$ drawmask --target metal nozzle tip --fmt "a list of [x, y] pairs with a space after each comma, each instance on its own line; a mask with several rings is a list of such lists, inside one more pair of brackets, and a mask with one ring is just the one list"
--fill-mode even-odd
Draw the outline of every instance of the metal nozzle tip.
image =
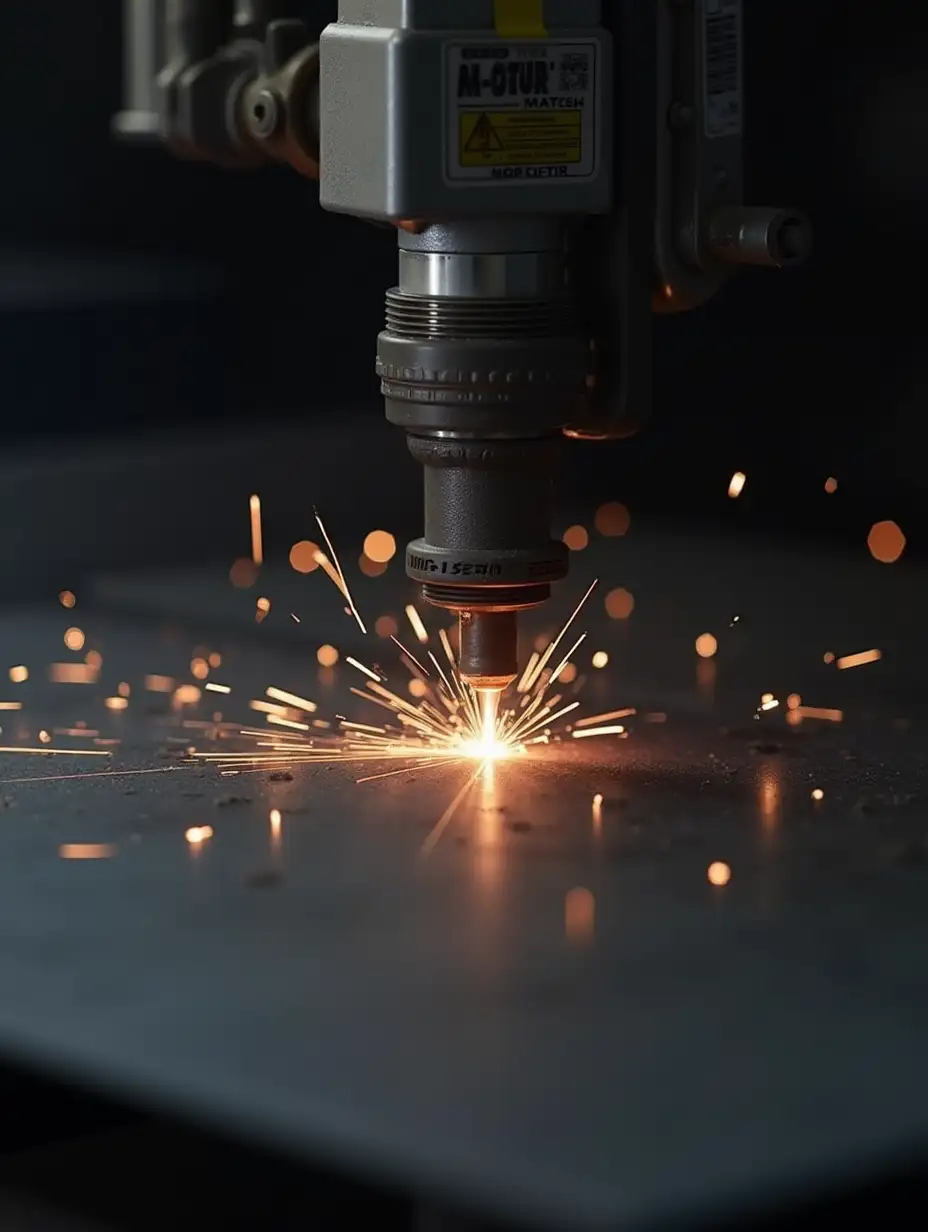
[[517, 676], [517, 624], [515, 611], [491, 612], [477, 609], [460, 613], [460, 673], [463, 680], [477, 690], [500, 693], [510, 686]]

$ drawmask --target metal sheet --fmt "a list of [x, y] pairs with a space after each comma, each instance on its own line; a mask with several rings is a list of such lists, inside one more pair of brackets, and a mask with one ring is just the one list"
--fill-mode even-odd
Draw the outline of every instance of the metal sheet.
[[[493, 786], [475, 782], [427, 859], [421, 845], [470, 775], [470, 767], [429, 769], [357, 786], [351, 767], [297, 769], [291, 782], [175, 766], [180, 737], [141, 686], [146, 671], [183, 675], [195, 641], [223, 651], [220, 678], [235, 692], [200, 706], [254, 722], [246, 703], [269, 683], [310, 694], [324, 715], [364, 711], [347, 693], [351, 668], [320, 681], [312, 656], [321, 640], [389, 667], [388, 643], [364, 643], [323, 579], [266, 569], [260, 588], [274, 599], [271, 617], [256, 629], [253, 596], [185, 575], [101, 581], [74, 610], [10, 612], [0, 622], [8, 659], [31, 665], [22, 711], [0, 716], [11, 742], [77, 720], [122, 739], [107, 770], [158, 769], [159, 774], [11, 783], [10, 779], [98, 771], [88, 761], [4, 755], [0, 839], [0, 1042], [4, 1048], [302, 1153], [559, 1227], [607, 1227], [763, 1203], [924, 1147], [927, 1128], [928, 860], [919, 650], [928, 592], [918, 567], [824, 558], [634, 527], [627, 540], [601, 541], [576, 557], [574, 590], [595, 573], [603, 579], [584, 623], [582, 714], [634, 706], [627, 739], [567, 740], [525, 763], [499, 765]], [[42, 683], [42, 664], [59, 657], [63, 625], [78, 622], [105, 657], [100, 689]], [[363, 610], [400, 616], [408, 594], [395, 562], [386, 576], [357, 588]], [[790, 691], [814, 706], [842, 709], [843, 722], [783, 723]], [[839, 673], [822, 655], [881, 647], [882, 661]], [[620, 584], [636, 597], [630, 620], [609, 621], [602, 596]], [[113, 844], [111, 859], [60, 859], [66, 844]], [[123, 679], [134, 686], [128, 711], [107, 712], [99, 699]], [[699, 632], [715, 634], [720, 652], [708, 668], [692, 649]], [[187, 827], [210, 825], [214, 836], [195, 848], [184, 840]], [[713, 861], [730, 866], [728, 885], [708, 884]], [[609, 651], [608, 669], [590, 669], [592, 650]], [[283, 814], [279, 842], [268, 821], [271, 807]], [[781, 705], [755, 718], [768, 690]]]

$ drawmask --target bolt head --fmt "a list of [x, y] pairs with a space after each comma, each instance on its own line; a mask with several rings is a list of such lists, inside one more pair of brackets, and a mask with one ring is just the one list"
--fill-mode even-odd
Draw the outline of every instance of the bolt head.
[[263, 139], [271, 137], [280, 125], [281, 111], [277, 96], [271, 91], [266, 89], [260, 91], [251, 104], [248, 117], [249, 127], [254, 136]]

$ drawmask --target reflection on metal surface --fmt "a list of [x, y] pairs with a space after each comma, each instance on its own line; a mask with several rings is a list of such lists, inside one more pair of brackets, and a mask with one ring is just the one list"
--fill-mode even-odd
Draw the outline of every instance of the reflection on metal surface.
[[82, 844], [73, 843], [61, 845], [58, 850], [59, 857], [68, 860], [93, 860], [111, 858], [117, 854], [117, 848], [115, 844]]
[[778, 765], [771, 763], [762, 767], [759, 775], [758, 788], [758, 810], [764, 830], [769, 832], [775, 830], [779, 826], [781, 805], [781, 772]]
[[487, 760], [483, 765], [480, 780], [480, 805], [477, 818], [476, 844], [477, 848], [476, 869], [478, 879], [483, 886], [488, 888], [498, 883], [502, 864], [502, 850], [501, 835], [502, 815], [499, 809], [496, 773], [496, 766], [492, 760]]
[[696, 672], [698, 693], [705, 699], [710, 701], [714, 700], [717, 675], [717, 666], [714, 660], [708, 658], [698, 659]]
[[483, 765], [481, 763], [468, 779], [441, 816], [426, 838], [420, 851], [423, 857], [428, 856], [435, 847], [461, 804], [483, 769]]
[[575, 887], [565, 895], [565, 934], [570, 942], [578, 944], [590, 944], [595, 938], [595, 898], [591, 891], [584, 887]]
[[602, 835], [603, 819], [603, 796], [600, 792], [594, 795], [592, 803], [592, 822], [594, 835], [598, 838]]

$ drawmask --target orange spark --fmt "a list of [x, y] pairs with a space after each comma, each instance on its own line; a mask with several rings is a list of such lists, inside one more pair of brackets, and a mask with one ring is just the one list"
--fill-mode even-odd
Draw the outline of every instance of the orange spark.
[[410, 604], [405, 607], [405, 612], [412, 628], [418, 640], [421, 644], [425, 644], [429, 641], [429, 636], [424, 624], [419, 614], [414, 605]]
[[808, 718], [834, 722], [841, 722], [843, 719], [843, 713], [840, 709], [816, 707], [801, 705], [792, 712], [803, 718]]
[[317, 544], [307, 540], [302, 540], [293, 544], [290, 551], [289, 558], [291, 566], [295, 571], [305, 574], [309, 574], [319, 567], [319, 559], [320, 551]]
[[75, 651], [79, 651], [83, 648], [85, 640], [85, 636], [82, 630], [77, 627], [69, 627], [64, 634], [64, 644], [70, 650]]
[[595, 515], [594, 524], [597, 531], [605, 537], [619, 537], [627, 533], [630, 525], [630, 515], [626, 507], [618, 502], [607, 502], [598, 508]]
[[365, 556], [372, 562], [385, 565], [392, 559], [396, 551], [396, 542], [394, 536], [385, 530], [374, 530], [369, 533], [364, 540], [363, 551]]
[[146, 675], [144, 681], [146, 689], [151, 692], [169, 693], [174, 691], [175, 686], [175, 678], [162, 675]]
[[902, 554], [906, 545], [906, 537], [897, 524], [892, 520], [878, 522], [873, 525], [869, 533], [867, 542], [870, 552], [874, 559], [882, 563], [894, 563]]
[[263, 541], [261, 504], [260, 497], [256, 494], [252, 494], [249, 501], [251, 533], [252, 561], [255, 566], [261, 566], [263, 562]]
[[743, 490], [746, 480], [746, 475], [741, 472], [735, 472], [732, 476], [728, 488], [728, 494], [730, 498], [737, 498]]
[[583, 550], [588, 546], [589, 540], [589, 535], [585, 527], [581, 525], [571, 525], [564, 533], [562, 537], [563, 543], [572, 551], [579, 551]]
[[842, 670], [855, 667], [880, 660], [882, 657], [882, 652], [878, 648], [869, 650], [838, 658], [835, 665], [837, 669]]
[[290, 692], [274, 687], [268, 687], [265, 695], [279, 702], [283, 702], [297, 709], [313, 713], [318, 709], [317, 705], [310, 700]]

